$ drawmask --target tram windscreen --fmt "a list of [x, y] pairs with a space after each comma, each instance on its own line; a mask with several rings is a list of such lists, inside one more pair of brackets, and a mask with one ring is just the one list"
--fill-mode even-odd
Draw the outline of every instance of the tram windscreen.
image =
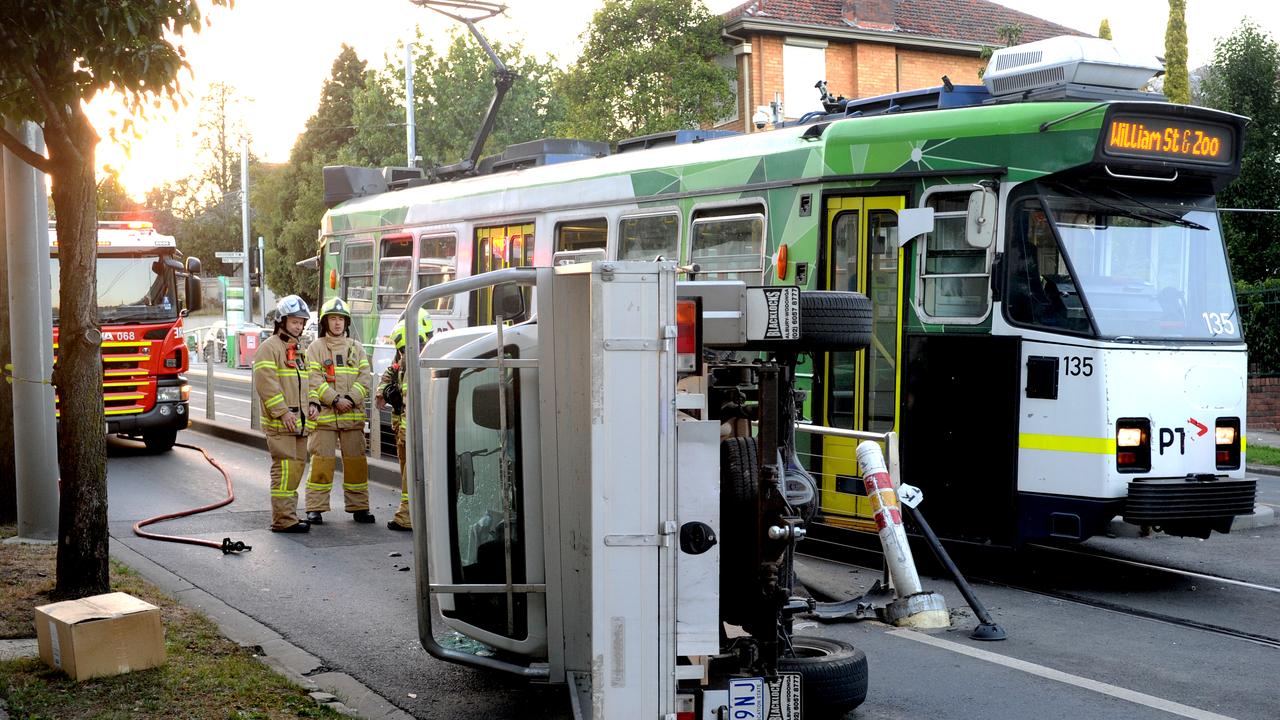
[[1058, 290], [1063, 293], [1077, 292], [1103, 338], [1215, 340], [1240, 340], [1241, 332], [1224, 246], [1212, 197], [1188, 199], [1145, 197], [1126, 194], [1116, 190], [1080, 189], [1067, 186], [1051, 186], [1044, 195], [1071, 274]]

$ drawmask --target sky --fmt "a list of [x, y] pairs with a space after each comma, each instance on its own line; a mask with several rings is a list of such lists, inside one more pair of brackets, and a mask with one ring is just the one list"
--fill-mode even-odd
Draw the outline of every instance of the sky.
[[[194, 132], [199, 122], [199, 101], [212, 83], [224, 82], [248, 100], [236, 111], [251, 137], [253, 155], [270, 162], [284, 162], [307, 119], [317, 108], [321, 89], [344, 42], [373, 67], [381, 66], [389, 52], [397, 64], [404, 61], [396, 43], [413, 36], [417, 28], [440, 48], [458, 23], [404, 0], [237, 0], [232, 10], [216, 7], [207, 9], [208, 27], [182, 40], [193, 72], [180, 81], [190, 103], [180, 111], [154, 111], [138, 125], [142, 138], [129, 141], [129, 149], [109, 141], [106, 128], [119, 121], [118, 105], [108, 96], [90, 103], [90, 114], [104, 140], [98, 147], [98, 165], [115, 167], [129, 192], [140, 199], [150, 187], [191, 175], [199, 148]], [[522, 41], [527, 51], [539, 56], [554, 55], [563, 66], [575, 59], [581, 46], [580, 37], [603, 0], [506, 0], [507, 14], [482, 21], [479, 28], [492, 40]], [[1153, 55], [1162, 55], [1168, 0], [999, 0], [1002, 5], [1089, 33], [1096, 33], [1102, 18], [1108, 18], [1116, 42]], [[1257, 0], [1187, 0], [1189, 67], [1196, 68], [1212, 59], [1215, 41], [1230, 34], [1247, 15], [1280, 40], [1280, 3]], [[704, 0], [712, 12], [726, 12], [742, 0]]]

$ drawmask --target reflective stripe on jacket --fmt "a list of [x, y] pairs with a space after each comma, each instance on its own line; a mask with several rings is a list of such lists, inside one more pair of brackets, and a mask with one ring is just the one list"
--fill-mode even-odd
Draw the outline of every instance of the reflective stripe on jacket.
[[[320, 406], [320, 411], [315, 421], [317, 428], [342, 430], [363, 429], [366, 418], [364, 403], [371, 393], [372, 381], [371, 368], [363, 347], [359, 342], [344, 336], [323, 336], [312, 342], [307, 349], [308, 387], [307, 400]], [[333, 405], [344, 396], [350, 398], [355, 405], [349, 410], [340, 414]]]

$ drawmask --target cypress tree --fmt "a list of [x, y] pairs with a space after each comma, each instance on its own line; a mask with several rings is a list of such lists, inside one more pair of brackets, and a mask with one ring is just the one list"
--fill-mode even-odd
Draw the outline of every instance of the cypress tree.
[[1171, 102], [1185, 104], [1189, 104], [1191, 100], [1187, 63], [1187, 39], [1185, 17], [1186, 0], [1169, 0], [1169, 13], [1165, 43], [1165, 58], [1166, 72], [1164, 86], [1164, 93]]
[[1108, 40], [1113, 40], [1108, 18], [1104, 18], [1101, 22], [1098, 32], [1098, 38]]

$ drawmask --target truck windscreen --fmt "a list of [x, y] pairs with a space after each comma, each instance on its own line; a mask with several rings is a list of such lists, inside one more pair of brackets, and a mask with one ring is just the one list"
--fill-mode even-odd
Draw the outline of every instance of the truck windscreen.
[[[159, 257], [116, 257], [99, 255], [97, 262], [97, 300], [100, 324], [156, 322], [177, 319], [178, 309], [173, 271], [159, 263]], [[60, 264], [55, 255], [50, 261], [53, 316], [56, 322], [59, 315]]]

